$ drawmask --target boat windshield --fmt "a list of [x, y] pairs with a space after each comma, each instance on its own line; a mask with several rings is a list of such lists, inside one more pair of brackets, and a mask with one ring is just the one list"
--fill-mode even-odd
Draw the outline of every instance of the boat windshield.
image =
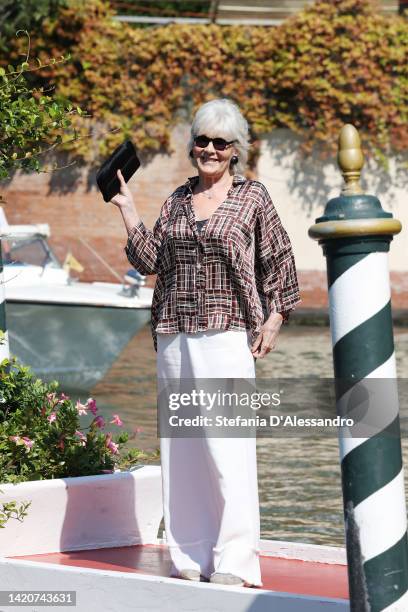
[[55, 268], [62, 268], [61, 264], [44, 239], [40, 236], [24, 236], [10, 236], [6, 238], [3, 237], [1, 241], [3, 265], [32, 265], [44, 267], [49, 266]]

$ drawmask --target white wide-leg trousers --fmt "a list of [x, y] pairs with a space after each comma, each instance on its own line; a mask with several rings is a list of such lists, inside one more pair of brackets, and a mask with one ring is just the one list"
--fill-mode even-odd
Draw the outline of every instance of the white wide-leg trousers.
[[[208, 579], [213, 572], [232, 573], [253, 586], [262, 586], [259, 557], [260, 521], [257, 473], [256, 436], [244, 438], [160, 438], [165, 532], [172, 562], [171, 576], [179, 576], [179, 571], [185, 569], [196, 569]], [[255, 361], [250, 350], [250, 336], [248, 330], [209, 330], [197, 333], [157, 334], [157, 363], [158, 393], [168, 379], [199, 378], [234, 378], [255, 379]]]

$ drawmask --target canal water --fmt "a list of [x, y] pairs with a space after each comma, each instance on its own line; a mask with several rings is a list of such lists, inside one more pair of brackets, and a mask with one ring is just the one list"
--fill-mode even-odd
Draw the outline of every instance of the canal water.
[[[257, 439], [258, 477], [261, 517], [261, 538], [340, 546], [344, 546], [344, 534], [338, 446], [337, 438], [325, 436], [311, 438], [305, 436], [298, 438], [269, 437]], [[133, 339], [101, 382], [92, 389], [89, 394], [81, 396], [71, 393], [72, 398], [84, 401], [90, 396], [95, 397], [100, 413], [109, 421], [116, 412], [121, 417], [125, 429], [135, 435], [132, 445], [145, 450], [153, 450], [159, 447], [156, 417], [156, 355], [154, 351], [149, 325], [145, 325]], [[288, 325], [281, 328], [276, 348], [263, 359], [258, 359], [256, 365], [257, 378], [300, 378], [304, 377], [333, 378], [332, 352], [329, 328]], [[394, 333], [398, 378], [408, 378], [408, 328], [395, 328]], [[408, 475], [408, 441], [403, 438], [403, 453]], [[111, 424], [111, 430], [117, 434], [121, 429]], [[164, 527], [162, 522], [159, 535]]]

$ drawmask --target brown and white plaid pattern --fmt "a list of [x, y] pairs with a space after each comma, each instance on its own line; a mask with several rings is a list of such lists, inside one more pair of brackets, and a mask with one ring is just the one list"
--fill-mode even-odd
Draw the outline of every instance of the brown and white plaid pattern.
[[266, 188], [261, 182], [234, 175], [232, 186], [225, 200], [210, 217], [200, 233], [197, 228], [192, 200], [192, 190], [199, 176], [192, 177], [174, 191], [164, 203], [153, 230], [148, 230], [141, 220], [130, 230], [125, 252], [130, 263], [143, 275], [157, 274], [151, 313], [151, 323], [154, 347], [157, 352], [157, 333], [197, 332], [209, 329], [251, 329], [252, 343], [259, 333], [260, 328], [271, 312], [281, 312], [287, 322], [289, 312], [300, 303], [298, 283], [291, 243]]

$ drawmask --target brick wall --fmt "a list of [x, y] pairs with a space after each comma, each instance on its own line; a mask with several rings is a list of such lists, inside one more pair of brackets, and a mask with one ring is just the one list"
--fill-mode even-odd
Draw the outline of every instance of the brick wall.
[[[9, 224], [49, 223], [51, 232], [50, 243], [59, 259], [63, 261], [69, 249], [85, 268], [83, 273], [72, 271], [72, 275], [83, 281], [99, 280], [118, 283], [130, 266], [124, 253], [127, 235], [120, 212], [114, 205], [105, 203], [96, 186], [94, 175], [89, 176], [87, 170], [72, 167], [50, 174], [17, 175], [1, 191], [7, 202], [4, 207]], [[301, 307], [327, 307], [326, 263], [320, 246], [308, 237], [307, 230], [322, 213], [326, 200], [338, 194], [342, 180], [337, 168], [332, 167], [325, 185], [326, 168], [321, 168], [321, 162], [309, 161], [301, 181], [299, 170], [295, 169], [292, 158], [279, 153], [290, 136], [285, 132], [276, 133], [271, 142], [266, 142], [258, 166], [258, 177], [266, 184], [293, 245], [300, 283], [302, 302]], [[186, 154], [189, 126], [182, 124], [175, 128], [172, 135], [173, 154], [169, 155], [158, 155], [149, 163], [143, 165], [129, 183], [139, 213], [148, 228], [152, 228], [164, 201], [174, 189], [196, 173]], [[408, 280], [406, 259], [407, 237], [404, 231], [391, 242], [390, 262], [393, 299], [393, 307], [408, 308]], [[405, 186], [400, 186], [397, 190], [390, 180], [390, 191], [380, 195], [384, 210], [391, 209], [395, 217], [401, 220], [404, 228], [408, 222], [405, 199]], [[116, 271], [119, 278], [110, 272], [87, 247], [86, 243]], [[155, 276], [148, 276], [147, 286], [154, 286]], [[367, 193], [378, 193], [378, 187], [374, 185]], [[307, 193], [318, 184], [319, 190]], [[76, 173], [79, 178], [74, 182]]]

